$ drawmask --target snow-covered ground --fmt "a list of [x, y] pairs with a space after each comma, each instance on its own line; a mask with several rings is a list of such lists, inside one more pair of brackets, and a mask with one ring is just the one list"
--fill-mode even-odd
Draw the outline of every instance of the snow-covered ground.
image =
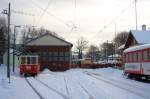
[[96, 69], [95, 70], [91, 69], [72, 69], [65, 72], [52, 72], [46, 69], [42, 72], [36, 77], [35, 78], [31, 77], [23, 78], [25, 77], [20, 77], [18, 72], [17, 69], [15, 73], [11, 73], [11, 83], [8, 83], [8, 79], [6, 77], [6, 67], [1, 65], [0, 70], [0, 99], [150, 99], [150, 83], [146, 83], [128, 79], [121, 74], [124, 73], [120, 70], [110, 68], [106, 68]]

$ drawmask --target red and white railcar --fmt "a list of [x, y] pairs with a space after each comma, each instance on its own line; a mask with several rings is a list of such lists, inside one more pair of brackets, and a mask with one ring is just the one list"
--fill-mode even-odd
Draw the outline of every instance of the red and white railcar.
[[125, 67], [124, 71], [126, 75], [127, 73], [130, 77], [132, 76], [133, 78], [133, 76], [138, 78], [138, 77], [142, 78], [140, 77], [145, 77], [146, 79], [150, 78], [150, 44], [146, 44], [142, 45], [136, 46], [126, 49], [124, 52], [124, 59], [125, 63]]
[[39, 71], [40, 67], [38, 60], [38, 56], [36, 55], [24, 55], [20, 56], [20, 62], [21, 60], [20, 65], [20, 74], [23, 75], [23, 74], [26, 75], [28, 74], [37, 75]]

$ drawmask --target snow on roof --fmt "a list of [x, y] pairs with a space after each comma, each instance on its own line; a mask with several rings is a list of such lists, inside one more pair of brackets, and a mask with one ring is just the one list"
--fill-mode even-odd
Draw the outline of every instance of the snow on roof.
[[108, 56], [109, 58], [114, 57], [121, 57], [121, 55], [117, 54], [112, 55]]
[[123, 49], [124, 49], [125, 45], [124, 43], [123, 45], [122, 45], [116, 49], [120, 50]]
[[47, 34], [44, 34], [40, 36], [30, 40], [31, 41], [27, 41], [26, 44], [27, 46], [30, 45], [28, 46], [32, 45], [30, 46], [35, 45], [44, 46], [42, 45], [46, 46], [44, 45], [49, 46], [71, 46], [72, 48], [73, 45], [71, 43], [64, 40], [63, 39], [49, 33], [45, 33]]
[[131, 52], [131, 51], [135, 51], [143, 49], [150, 48], [150, 43], [148, 44], [140, 45], [131, 47], [125, 50], [124, 49], [124, 53]]
[[150, 31], [136, 30], [131, 30], [131, 32], [134, 37], [139, 44], [145, 44], [150, 43]]

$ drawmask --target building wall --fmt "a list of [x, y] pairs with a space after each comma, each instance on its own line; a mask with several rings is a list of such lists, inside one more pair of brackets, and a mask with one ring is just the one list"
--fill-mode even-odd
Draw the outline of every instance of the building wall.
[[[7, 52], [5, 52], [3, 56], [3, 64], [6, 65], [7, 65]], [[18, 67], [20, 63], [19, 57], [15, 55], [15, 66]], [[10, 66], [14, 65], [13, 64], [13, 54], [10, 54], [10, 59], [9, 63], [10, 61]]]
[[40, 55], [39, 56], [40, 69], [43, 70], [44, 68], [48, 68], [53, 71], [63, 71], [69, 69], [71, 64], [71, 47], [69, 46], [26, 46], [26, 51], [33, 53]]

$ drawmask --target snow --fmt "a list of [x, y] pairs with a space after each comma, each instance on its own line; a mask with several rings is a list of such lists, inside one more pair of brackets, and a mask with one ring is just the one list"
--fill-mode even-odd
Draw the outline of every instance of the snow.
[[139, 44], [145, 44], [150, 43], [150, 38], [149, 40], [150, 35], [150, 31], [136, 30], [131, 30], [131, 32], [134, 37]]
[[33, 88], [37, 91], [37, 93], [34, 91], [26, 81], [24, 77], [20, 77], [20, 76], [17, 69], [15, 73], [11, 73], [11, 83], [8, 83], [8, 79], [6, 77], [6, 66], [0, 66], [0, 99], [40, 99], [38, 95], [39, 94], [44, 99], [96, 99], [150, 99], [150, 93], [149, 95], [150, 89], [150, 84], [129, 79], [128, 79], [123, 75], [123, 71], [121, 70], [110, 68], [90, 69], [71, 69], [67, 71], [63, 72], [53, 72], [46, 69], [40, 73], [37, 77], [27, 77], [27, 79], [31, 84]]
[[121, 46], [116, 49], [119, 50], [120, 50], [125, 48], [125, 44], [121, 45]]
[[125, 50], [124, 49], [124, 53], [131, 52], [131, 51], [135, 51], [143, 49], [150, 48], [150, 43], [148, 44], [147, 44], [136, 46], [131, 47]]

